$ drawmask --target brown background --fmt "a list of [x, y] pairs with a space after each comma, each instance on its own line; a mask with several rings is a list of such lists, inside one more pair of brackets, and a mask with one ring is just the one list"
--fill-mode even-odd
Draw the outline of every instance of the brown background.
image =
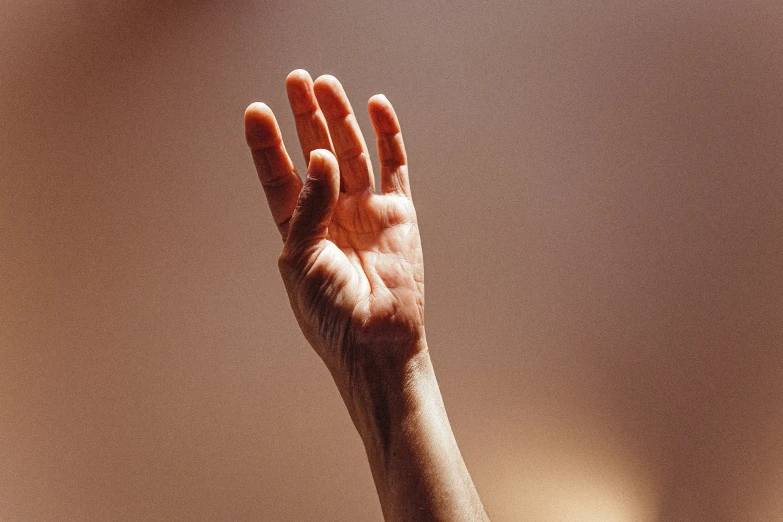
[[426, 258], [427, 326], [434, 362], [457, 437], [488, 510], [496, 521], [783, 521], [783, 4], [777, 0], [692, 2], [541, 0], [521, 2], [304, 2], [0, 1], [0, 519], [7, 521], [80, 520], [381, 520], [380, 511], [363, 449], [328, 374], [297, 329], [275, 267], [280, 245], [243, 141], [242, 114], [249, 101], [264, 100], [278, 113], [289, 150], [299, 153], [284, 91], [284, 76], [295, 67], [341, 78], [368, 133], [365, 100], [378, 91], [389, 95], [403, 123]]

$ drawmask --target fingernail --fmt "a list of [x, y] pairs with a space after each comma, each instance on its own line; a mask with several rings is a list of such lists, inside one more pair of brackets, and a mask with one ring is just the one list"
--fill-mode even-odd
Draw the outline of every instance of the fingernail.
[[308, 167], [308, 171], [307, 176], [315, 179], [319, 179], [324, 171], [323, 167], [325, 159], [322, 152], [317, 149], [312, 151], [311, 150]]

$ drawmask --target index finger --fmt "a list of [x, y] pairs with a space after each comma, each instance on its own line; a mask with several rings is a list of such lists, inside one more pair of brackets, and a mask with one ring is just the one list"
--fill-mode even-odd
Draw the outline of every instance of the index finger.
[[244, 119], [246, 140], [251, 152], [258, 175], [267, 198], [273, 219], [285, 241], [290, 220], [303, 184], [284, 146], [279, 127], [270, 108], [263, 103], [255, 102], [246, 109]]

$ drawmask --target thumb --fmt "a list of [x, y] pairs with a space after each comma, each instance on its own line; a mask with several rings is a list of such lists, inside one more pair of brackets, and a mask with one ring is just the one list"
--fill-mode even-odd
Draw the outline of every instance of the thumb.
[[292, 240], [296, 243], [304, 243], [319, 239], [324, 236], [335, 206], [339, 196], [339, 168], [335, 157], [330, 151], [323, 149], [315, 149], [310, 154], [310, 159], [305, 183], [300, 193], [297, 204], [292, 216], [286, 242]]

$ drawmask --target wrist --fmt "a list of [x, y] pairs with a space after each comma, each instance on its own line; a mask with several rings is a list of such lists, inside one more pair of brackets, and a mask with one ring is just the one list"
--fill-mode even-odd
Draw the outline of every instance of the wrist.
[[405, 350], [406, 358], [389, 358], [381, 357], [367, 358], [350, 370], [347, 377], [335, 379], [356, 428], [369, 451], [385, 454], [402, 427], [416, 417], [433, 393], [437, 393], [437, 385], [426, 341], [422, 341]]
[[466, 468], [450, 426], [427, 348], [425, 343], [415, 354], [400, 364], [365, 365], [356, 375], [349, 393], [342, 394], [355, 425], [363, 441], [373, 477], [386, 520], [487, 520], [480, 500]]

